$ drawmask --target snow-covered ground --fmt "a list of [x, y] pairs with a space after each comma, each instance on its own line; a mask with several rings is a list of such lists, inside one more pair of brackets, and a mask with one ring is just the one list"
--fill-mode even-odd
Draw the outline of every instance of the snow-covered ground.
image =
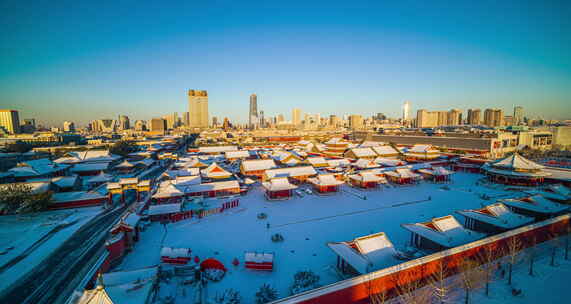
[[67, 210], [50, 211], [27, 215], [0, 216], [0, 291], [23, 276], [44, 260], [53, 250], [57, 248], [84, 224], [103, 211], [102, 207], [92, 207]]
[[[384, 232], [397, 248], [403, 248], [411, 235], [400, 224], [427, 221], [432, 218], [453, 214], [461, 223], [464, 219], [453, 212], [461, 209], [476, 208], [495, 202], [495, 200], [482, 200], [480, 195], [484, 193], [492, 197], [516, 194], [498, 189], [491, 189], [476, 185], [476, 181], [483, 177], [477, 174], [455, 173], [451, 184], [444, 185], [425, 182], [411, 186], [396, 186], [370, 191], [360, 191], [343, 185], [344, 190], [365, 195], [367, 199], [344, 192], [330, 196], [306, 195], [283, 201], [267, 201], [258, 185], [246, 195], [240, 198], [240, 207], [201, 219], [186, 220], [164, 226], [158, 223], [151, 224], [142, 234], [133, 251], [127, 255], [116, 270], [130, 270], [159, 264], [161, 246], [189, 248], [202, 259], [213, 257], [224, 263], [229, 270], [223, 281], [208, 284], [206, 293], [210, 297], [228, 288], [240, 291], [244, 303], [253, 303], [254, 294], [262, 284], [268, 283], [277, 289], [280, 298], [290, 295], [289, 288], [297, 271], [310, 269], [321, 277], [320, 284], [325, 285], [342, 279], [335, 270], [336, 255], [326, 246], [327, 242], [346, 241], [376, 232]], [[244, 269], [244, 255], [246, 251], [275, 252], [275, 267], [273, 272], [252, 271]], [[277, 243], [272, 242], [271, 235], [276, 233], [283, 235], [285, 241]], [[176, 303], [183, 303], [189, 300], [177, 292]], [[230, 263], [235, 257], [241, 261], [237, 268]], [[262, 212], [268, 215], [267, 219], [259, 220], [256, 216]], [[176, 289], [160, 292], [163, 296]], [[187, 295], [194, 293], [189, 288]]]

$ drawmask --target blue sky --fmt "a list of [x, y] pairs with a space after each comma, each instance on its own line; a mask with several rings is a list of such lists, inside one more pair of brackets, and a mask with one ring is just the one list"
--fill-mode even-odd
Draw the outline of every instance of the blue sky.
[[22, 118], [34, 117], [43, 122], [54, 124], [68, 119], [81, 123], [125, 113], [132, 119], [145, 119], [170, 113], [187, 111], [186, 89], [208, 89], [211, 116], [228, 117], [233, 121], [246, 121], [250, 93], [257, 93], [259, 106], [269, 115], [284, 114], [289, 118], [293, 107], [300, 107], [304, 112], [328, 114], [370, 114], [382, 112], [396, 117], [404, 100], [411, 100], [413, 112], [420, 108], [435, 109], [500, 107], [511, 113], [514, 105], [523, 105], [528, 116], [561, 119], [571, 118], [571, 1], [324, 1], [183, 1], [166, 4], [156, 1], [23, 1], [5, 0], [0, 3], [2, 13], [0, 34], [0, 108], [18, 109]]

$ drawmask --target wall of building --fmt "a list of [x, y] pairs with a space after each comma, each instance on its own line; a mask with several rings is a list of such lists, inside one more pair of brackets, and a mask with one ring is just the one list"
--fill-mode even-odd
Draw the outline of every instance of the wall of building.
[[537, 243], [541, 243], [561, 235], [567, 234], [571, 216], [567, 214], [558, 217], [486, 238], [469, 244], [440, 252], [378, 271], [342, 281], [273, 302], [271, 303], [364, 303], [370, 303], [371, 295], [385, 292], [389, 296], [395, 294], [395, 287], [413, 282], [422, 282], [438, 271], [440, 264], [444, 265], [449, 274], [454, 274], [460, 268], [462, 261], [469, 259], [478, 262], [477, 257], [482, 255], [487, 250], [492, 250], [497, 258], [507, 253], [508, 242], [513, 239], [517, 239], [521, 244], [521, 249], [534, 245], [533, 240]]

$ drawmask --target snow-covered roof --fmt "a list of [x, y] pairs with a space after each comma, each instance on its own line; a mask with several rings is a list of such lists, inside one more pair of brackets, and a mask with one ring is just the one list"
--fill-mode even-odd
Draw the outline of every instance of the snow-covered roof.
[[432, 241], [444, 247], [450, 248], [462, 245], [479, 239], [486, 235], [467, 229], [460, 225], [456, 219], [453, 216], [449, 215], [438, 218], [434, 218], [431, 222], [425, 223], [407, 224], [403, 224], [402, 227], [414, 233]]
[[272, 169], [277, 167], [273, 159], [261, 159], [257, 160], [248, 160], [242, 161], [242, 166], [244, 170], [244, 171], [248, 172], [249, 171], [256, 171]]
[[109, 162], [103, 162], [99, 163], [83, 163], [75, 164], [71, 169], [71, 171], [77, 173], [77, 172], [96, 171], [102, 171], [107, 170], [109, 166]]
[[266, 177], [268, 178], [272, 178], [276, 176], [286, 176], [290, 177], [307, 176], [316, 175], [317, 173], [313, 167], [311, 166], [302, 166], [298, 167], [295, 167], [283, 168], [267, 170], [265, 172]]
[[54, 193], [52, 196], [54, 203], [62, 203], [67, 202], [87, 200], [98, 199], [104, 199], [108, 197], [99, 193], [90, 191], [76, 191], [74, 192], [64, 192]]
[[398, 168], [394, 171], [402, 178], [415, 178], [419, 177], [419, 174], [412, 172], [410, 169], [406, 168]]
[[381, 145], [383, 146], [378, 146], [372, 147], [373, 150], [377, 155], [382, 156], [395, 156], [399, 154], [399, 151], [395, 150], [392, 146], [386, 145]]
[[183, 168], [185, 169], [173, 170], [168, 170], [163, 173], [163, 177], [164, 175], [170, 179], [176, 179], [177, 177], [196, 176], [200, 174], [200, 169], [198, 168]]
[[190, 258], [191, 256], [191, 250], [188, 248], [180, 248], [162, 247], [160, 255], [165, 257], [176, 258], [182, 257], [185, 258]]
[[112, 178], [112, 176], [108, 174], [105, 174], [103, 171], [99, 174], [94, 176], [88, 179], [87, 182], [90, 183], [107, 182], [111, 180]]
[[86, 151], [78, 151], [68, 152], [65, 157], [60, 158], [55, 160], [55, 162], [60, 163], [70, 163], [93, 162], [111, 162], [122, 157], [112, 154], [107, 150], [88, 150]]
[[250, 252], [246, 252], [244, 258], [245, 262], [264, 263], [273, 263], [274, 258], [274, 254], [272, 253], [264, 253]]
[[381, 166], [378, 163], [371, 159], [360, 158], [355, 162], [353, 164], [355, 167], [363, 169], [372, 168], [376, 168]]
[[513, 154], [509, 156], [494, 162], [490, 164], [492, 167], [497, 168], [509, 170], [530, 170], [530, 171], [543, 169], [545, 167], [523, 157], [517, 153], [513, 153]]
[[[183, 196], [184, 192], [168, 181], [162, 183], [157, 191], [152, 197], [155, 198], [161, 198], [176, 197]], [[163, 186], [163, 183], [167, 183], [165, 184]]]
[[546, 198], [541, 195], [535, 195], [519, 199], [506, 199], [501, 201], [508, 206], [517, 208], [527, 210], [538, 213], [549, 214], [558, 213], [563, 211], [569, 209], [569, 206], [554, 202]]
[[333, 144], [331, 145], [348, 144], [350, 143], [342, 138], [336, 137], [330, 139], [324, 144], [328, 145]]
[[44, 159], [39, 159], [22, 162], [18, 163], [17, 167], [12, 168], [7, 171], [14, 175], [12, 176], [19, 177], [29, 177], [42, 176], [50, 174], [54, 172], [60, 171], [65, 169], [69, 167], [68, 165], [60, 164], [55, 163], [45, 157]]
[[327, 160], [323, 157], [308, 157], [306, 160], [307, 162], [313, 166], [318, 166], [322, 165], [327, 166], [329, 165]]
[[214, 161], [211, 165], [201, 171], [201, 175], [211, 178], [225, 178], [231, 176], [232, 174], [221, 167], [215, 162]]
[[347, 153], [352, 152], [357, 158], [368, 157], [375, 157], [378, 155], [370, 148], [353, 148], [346, 152]]
[[406, 152], [411, 153], [438, 153], [440, 152], [436, 149], [435, 149], [430, 145], [415, 145]]
[[297, 189], [297, 186], [291, 184], [287, 178], [288, 177], [282, 177], [278, 178], [272, 178], [269, 182], [265, 182], [261, 184], [267, 191], [275, 191], [290, 190]]
[[61, 188], [67, 188], [75, 186], [76, 182], [77, 182], [79, 177], [76, 175], [72, 176], [65, 176], [55, 177], [51, 179], [51, 182]]
[[511, 211], [502, 203], [497, 203], [475, 210], [462, 210], [457, 212], [463, 216], [506, 229], [511, 229], [533, 222], [534, 218], [518, 214]]
[[351, 179], [357, 180], [363, 182], [369, 182], [386, 183], [386, 179], [371, 172], [366, 171], [362, 171], [356, 174], [352, 174], [348, 176]]
[[120, 178], [119, 180], [119, 184], [123, 185], [127, 185], [138, 184], [138, 182], [139, 182], [137, 177], [132, 177], [134, 178]]
[[357, 147], [363, 148], [370, 147], [374, 147], [379, 146], [385, 144], [381, 142], [371, 141], [364, 141]]
[[156, 215], [167, 214], [176, 213], [181, 211], [182, 205], [181, 203], [176, 203], [172, 204], [168, 204], [150, 205], [148, 209], [148, 214], [151, 215]]
[[136, 164], [134, 163], [129, 162], [128, 160], [124, 160], [124, 161], [116, 165], [115, 168], [131, 168], [135, 167]]
[[237, 151], [229, 151], [225, 152], [225, 154], [226, 158], [230, 159], [231, 158], [246, 158], [250, 157], [250, 152], [247, 150], [239, 150]]
[[[397, 253], [393, 245], [383, 232], [374, 234], [358, 238], [351, 242], [328, 243], [327, 245], [337, 254], [353, 267], [357, 271], [362, 274], [382, 269], [393, 265], [398, 262], [395, 257]], [[355, 247], [351, 246], [352, 243]]]
[[548, 186], [548, 189], [556, 193], [568, 198], [571, 198], [571, 189], [570, 189], [565, 186], [561, 184], [555, 184]]
[[218, 182], [204, 183], [196, 185], [190, 186], [186, 192], [195, 192], [214, 191], [218, 191], [231, 189], [235, 189], [240, 187], [238, 181], [234, 180], [230, 180], [232, 181], [224, 181]]
[[380, 165], [388, 167], [393, 167], [405, 165], [406, 163], [405, 161], [397, 160], [399, 159], [385, 158], [378, 157], [374, 159], [374, 162]]
[[345, 167], [350, 165], [352, 163], [347, 159], [344, 158], [340, 159], [331, 159], [327, 160], [329, 167]]
[[309, 182], [320, 186], [331, 186], [340, 185], [344, 183], [343, 181], [337, 180], [333, 174], [321, 174], [316, 177], [317, 178], [312, 178], [308, 179]]
[[204, 153], [219, 153], [233, 151], [237, 151], [239, 147], [235, 146], [202, 146], [204, 147], [199, 147], [199, 152]]

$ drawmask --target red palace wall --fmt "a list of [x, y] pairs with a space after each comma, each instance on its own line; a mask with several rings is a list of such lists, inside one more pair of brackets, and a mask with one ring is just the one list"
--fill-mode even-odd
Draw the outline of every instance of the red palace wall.
[[473, 260], [477, 262], [477, 257], [483, 255], [489, 247], [498, 258], [507, 253], [508, 243], [514, 237], [520, 242], [522, 247], [533, 246], [532, 240], [539, 244], [560, 235], [566, 234], [570, 223], [571, 215], [568, 214], [493, 236], [462, 246], [443, 251], [421, 258], [409, 261], [392, 267], [335, 283], [273, 302], [273, 303], [370, 303], [369, 295], [385, 292], [389, 296], [396, 294], [394, 289], [396, 285], [405, 285], [409, 283], [418, 281], [422, 283], [439, 269], [440, 263], [444, 264], [448, 273], [453, 274], [464, 260]]
[[49, 207], [50, 210], [65, 209], [71, 208], [88, 207], [101, 205], [106, 203], [107, 202], [107, 198], [102, 198], [98, 199], [82, 200], [76, 201], [57, 203], [55, 203], [50, 206]]

